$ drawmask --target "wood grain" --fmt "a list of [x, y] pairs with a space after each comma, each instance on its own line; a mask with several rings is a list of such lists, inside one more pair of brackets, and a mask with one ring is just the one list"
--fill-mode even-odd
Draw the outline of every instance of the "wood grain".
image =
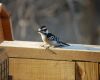
[[76, 65], [76, 74], [75, 72], [76, 76], [76, 80], [99, 80], [98, 71], [98, 63], [86, 62], [77, 62]]
[[[99, 69], [100, 65], [99, 66], [100, 58], [100, 50], [99, 52], [100, 46], [83, 45], [83, 46], [87, 46], [83, 49], [70, 49], [71, 47], [69, 49], [67, 48], [54, 48], [46, 49], [42, 47], [39, 47], [40, 43], [41, 42], [33, 42], [15, 41], [4, 41], [4, 42], [0, 44], [0, 47], [5, 49], [5, 51], [7, 54], [9, 58], [9, 75], [11, 75], [13, 79], [14, 80], [99, 80], [100, 73]], [[91, 49], [94, 49], [92, 48], [99, 49], [96, 51]], [[86, 50], [88, 49], [88, 46], [90, 50]]]
[[4, 48], [1, 48], [0, 46], [0, 80], [8, 80], [8, 57], [6, 53], [5, 52]]
[[75, 64], [74, 62], [60, 61], [44, 60], [27, 59], [26, 59], [10, 58], [9, 61], [10, 65], [9, 66], [10, 75], [14, 76], [13, 77], [13, 80], [75, 80], [75, 71], [74, 67], [75, 69]]
[[[99, 50], [97, 51], [93, 51], [92, 49], [90, 50], [81, 49], [77, 50], [68, 48], [70, 49], [65, 48], [67, 49], [61, 48], [53, 48], [47, 49], [40, 47], [36, 47], [40, 45], [40, 43], [38, 42], [31, 42], [27, 43], [29, 42], [19, 41], [5, 41], [7, 42], [3, 42], [1, 45], [1, 47], [4, 47], [5, 48], [7, 53], [9, 57], [14, 57], [18, 58], [16, 57], [23, 58], [31, 58], [42, 59], [57, 60], [63, 60], [74, 61], [72, 60], [81, 61], [87, 61], [96, 62], [100, 62], [100, 52]], [[97, 48], [100, 49], [100, 47]]]
[[0, 64], [8, 58], [7, 53], [6, 55], [5, 49], [0, 47]]

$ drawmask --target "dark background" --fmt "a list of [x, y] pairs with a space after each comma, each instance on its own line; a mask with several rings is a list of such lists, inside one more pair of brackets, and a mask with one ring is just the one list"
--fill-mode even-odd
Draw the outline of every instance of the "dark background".
[[43, 25], [46, 25], [51, 32], [58, 36], [62, 40], [65, 42], [71, 43], [92, 44], [100, 44], [100, 0], [0, 0], [1, 3], [5, 3], [4, 4], [7, 8], [11, 14], [12, 21], [13, 27], [13, 32], [15, 40], [33, 41], [41, 41], [41, 39], [40, 35], [36, 32], [39, 27]]

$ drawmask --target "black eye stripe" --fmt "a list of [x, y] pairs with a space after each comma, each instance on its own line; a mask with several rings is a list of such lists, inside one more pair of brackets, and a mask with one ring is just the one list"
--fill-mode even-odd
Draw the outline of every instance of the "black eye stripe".
[[39, 29], [46, 29], [46, 26], [43, 26]]

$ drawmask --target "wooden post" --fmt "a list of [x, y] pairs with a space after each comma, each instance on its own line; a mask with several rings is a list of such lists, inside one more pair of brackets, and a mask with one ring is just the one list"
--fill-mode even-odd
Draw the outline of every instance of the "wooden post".
[[5, 49], [4, 48], [0, 48], [0, 80], [8, 80], [8, 57], [6, 53], [5, 54]]
[[0, 5], [0, 42], [4, 41], [5, 40], [13, 40], [11, 29], [12, 26], [9, 12], [8, 12], [5, 7], [1, 2]]

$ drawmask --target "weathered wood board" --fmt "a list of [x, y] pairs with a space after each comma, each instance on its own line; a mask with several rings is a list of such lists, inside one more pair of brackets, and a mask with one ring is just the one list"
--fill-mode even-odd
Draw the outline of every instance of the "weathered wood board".
[[76, 66], [76, 71], [75, 76], [76, 74], [76, 80], [99, 80], [98, 71], [99, 67], [98, 69], [98, 63], [88, 62], [77, 62], [75, 66]]
[[39, 46], [44, 43], [40, 42], [36, 42], [18, 41], [4, 41], [4, 42], [0, 44], [0, 47], [5, 49], [5, 51], [9, 58], [9, 75], [11, 75], [13, 80], [99, 80], [100, 74], [100, 64], [99, 66], [100, 58], [100, 46], [93, 45], [89, 45], [73, 44], [69, 44], [72, 46], [60, 48], [51, 48], [47, 49]]
[[44, 60], [27, 59], [23, 59], [19, 58], [21, 59], [15, 58], [17, 59], [13, 58], [10, 58], [9, 61], [10, 62], [9, 65], [10, 63], [9, 67], [10, 75], [13, 75], [13, 80], [75, 80], [75, 71], [74, 67], [75, 69], [75, 64], [74, 62], [60, 61]]
[[61, 48], [53, 48], [47, 49], [39, 46], [44, 43], [38, 42], [33, 42], [17, 41], [5, 41], [0, 45], [5, 48], [7, 53], [9, 57], [14, 57], [18, 58], [16, 57], [30, 58], [43, 59], [47, 59], [51, 60], [49, 59], [56, 60], [63, 60], [74, 61], [74, 60], [78, 61], [76, 60], [81, 61], [87, 61], [96, 62], [100, 62], [100, 46], [96, 46], [82, 45], [81, 46], [77, 44], [78, 45], [73, 44], [69, 44], [72, 45], [67, 47]]

